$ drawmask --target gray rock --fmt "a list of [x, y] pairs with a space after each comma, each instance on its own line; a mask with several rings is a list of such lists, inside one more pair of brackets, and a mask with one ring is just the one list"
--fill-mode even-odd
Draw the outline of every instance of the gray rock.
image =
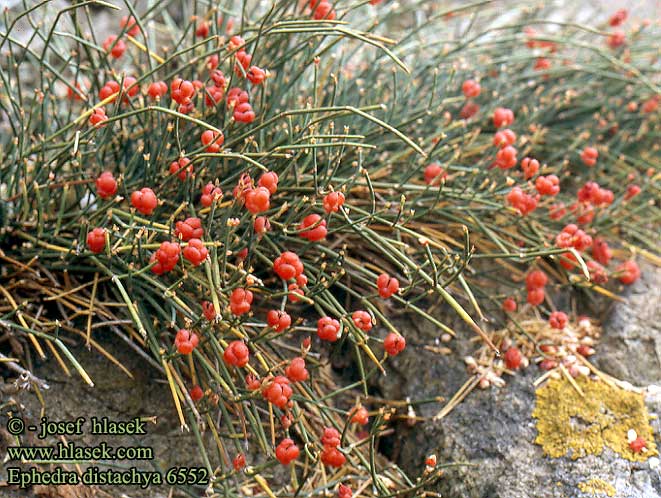
[[[651, 469], [649, 463], [629, 462], [607, 448], [600, 456], [591, 455], [578, 459], [545, 457], [541, 448], [533, 442], [537, 434], [534, 420], [531, 416], [535, 401], [533, 382], [540, 372], [533, 366], [523, 373], [508, 379], [508, 385], [502, 389], [475, 390], [442, 421], [427, 420], [409, 428], [402, 425], [397, 432], [399, 436], [390, 449], [393, 458], [407, 471], [417, 476], [423, 470], [426, 455], [436, 453], [439, 465], [450, 464], [436, 489], [446, 498], [583, 498], [608, 495], [581, 492], [577, 485], [591, 479], [600, 479], [614, 487], [618, 498], [661, 498], [661, 476], [658, 469]], [[661, 289], [659, 282], [660, 270], [644, 266], [642, 279], [627, 290], [628, 304], [618, 303], [612, 307], [598, 350], [597, 366], [613, 376], [636, 385], [661, 384]], [[387, 377], [380, 379], [378, 386], [386, 397], [410, 397], [412, 401], [440, 396], [450, 398], [468, 377], [460, 357], [470, 353], [472, 347], [465, 339], [456, 341], [451, 345], [457, 354], [442, 356], [423, 350], [411, 350], [393, 359]], [[438, 332], [419, 323], [405, 322], [400, 325], [415, 342], [426, 343]], [[651, 413], [658, 412], [661, 407], [661, 389], [651, 388], [646, 400]], [[434, 403], [416, 406], [417, 414], [431, 419], [443, 405]], [[658, 419], [652, 422], [658, 440], [660, 427]]]

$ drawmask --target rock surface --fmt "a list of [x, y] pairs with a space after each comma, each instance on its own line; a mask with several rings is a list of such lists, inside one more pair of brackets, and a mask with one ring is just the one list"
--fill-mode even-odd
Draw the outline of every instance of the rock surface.
[[[585, 498], [591, 496], [615, 496], [619, 498], [661, 498], [661, 474], [650, 466], [651, 459], [643, 463], [627, 461], [608, 448], [599, 456], [591, 455], [578, 459], [545, 457], [541, 447], [533, 443], [538, 432], [531, 415], [535, 402], [534, 380], [540, 373], [533, 365], [524, 373], [508, 379], [508, 385], [502, 389], [475, 390], [446, 417], [439, 421], [428, 420], [398, 431], [399, 436], [390, 450], [397, 462], [414, 475], [421, 473], [426, 455], [436, 453], [439, 464], [450, 464], [438, 486], [438, 491], [446, 498]], [[626, 291], [628, 302], [614, 305], [606, 322], [596, 362], [599, 368], [620, 379], [642, 387], [661, 382], [661, 315], [659, 278], [661, 270], [644, 266], [642, 279]], [[378, 384], [384, 396], [410, 397], [413, 402], [436, 396], [451, 397], [468, 377], [459, 358], [471, 351], [464, 341], [460, 340], [451, 346], [458, 354], [442, 356], [424, 350], [398, 356], [392, 364], [400, 376], [390, 375]], [[437, 332], [421, 323], [405, 323], [401, 328], [424, 343]], [[651, 416], [661, 411], [661, 394], [653, 385], [645, 399]], [[433, 403], [416, 406], [417, 416], [433, 417], [443, 405]], [[585, 488], [589, 482], [605, 485], [607, 491], [597, 492]], [[658, 418], [652, 424], [658, 444], [660, 428]]]

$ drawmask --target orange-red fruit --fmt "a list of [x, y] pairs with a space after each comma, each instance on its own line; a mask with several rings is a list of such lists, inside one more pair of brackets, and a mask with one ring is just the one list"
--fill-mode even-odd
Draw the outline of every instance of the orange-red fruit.
[[503, 310], [510, 313], [516, 311], [517, 307], [517, 303], [516, 302], [513, 298], [509, 297], [503, 301], [502, 306]]
[[135, 18], [132, 16], [123, 16], [120, 22], [120, 28], [126, 28], [126, 32], [131, 36], [135, 37], [139, 35], [140, 29]]
[[494, 135], [493, 142], [494, 146], [501, 148], [514, 144], [516, 140], [516, 135], [513, 131], [508, 128], [496, 132]]
[[325, 340], [330, 342], [334, 342], [338, 340], [340, 336], [340, 329], [341, 329], [339, 321], [328, 316], [326, 316], [319, 319], [317, 323], [317, 334], [320, 339]]
[[198, 344], [199, 340], [198, 336], [190, 331], [185, 329], [180, 329], [177, 333], [175, 337], [175, 346], [180, 354], [191, 354]]
[[244, 454], [240, 453], [235, 456], [235, 457], [232, 462], [233, 463], [233, 467], [237, 472], [244, 468], [246, 464], [246, 458]]
[[113, 197], [117, 192], [117, 182], [111, 172], [105, 171], [97, 178], [95, 182], [97, 194], [101, 199], [107, 199]]
[[391, 331], [384, 340], [384, 348], [387, 353], [391, 356], [395, 356], [402, 352], [406, 348], [406, 343], [405, 338]]
[[369, 332], [372, 328], [372, 318], [370, 314], [366, 311], [362, 310], [358, 310], [353, 312], [352, 316], [352, 320], [356, 327], [361, 330], [365, 332]]
[[248, 70], [246, 74], [247, 79], [253, 84], [256, 85], [262, 84], [266, 77], [266, 72], [262, 69], [256, 66], [251, 66]]
[[184, 157], [172, 162], [169, 167], [170, 174], [174, 175], [176, 174], [180, 181], [185, 181], [188, 176], [193, 174], [193, 165], [191, 164], [191, 160], [185, 157]]
[[155, 262], [155, 265], [151, 269], [152, 272], [158, 275], [171, 271], [176, 265], [179, 260], [180, 250], [179, 244], [167, 241], [161, 243], [160, 248], [151, 256], [150, 263]]
[[[349, 486], [344, 484], [340, 484], [337, 491], [337, 498], [352, 498], [353, 494], [352, 490]], [[373, 5], [379, 4], [378, 3], [382, 0], [372, 0], [369, 2]]]
[[188, 245], [183, 249], [183, 257], [187, 260], [194, 265], [192, 266], [198, 266], [204, 262], [208, 256], [208, 250], [200, 239], [193, 238], [188, 241]]
[[551, 174], [551, 175], [537, 177], [535, 184], [536, 189], [539, 194], [543, 196], [553, 196], [557, 195], [560, 191], [559, 182], [559, 178], [555, 175]]
[[230, 297], [230, 309], [233, 314], [237, 316], [247, 313], [250, 311], [253, 298], [253, 293], [247, 289], [239, 288], [235, 288]]
[[369, 417], [367, 409], [360, 405], [354, 412], [351, 418], [351, 422], [361, 425], [365, 425], [368, 423]]
[[106, 230], [103, 228], [95, 228], [87, 234], [86, 242], [89, 249], [94, 253], [101, 253], [104, 249], [106, 245], [106, 236], [105, 238]]
[[189, 390], [189, 394], [191, 398], [194, 402], [196, 402], [200, 400], [204, 397], [204, 392], [200, 386], [199, 385], [195, 385]]
[[326, 465], [331, 467], [338, 468], [342, 466], [346, 462], [346, 458], [342, 452], [338, 448], [330, 446], [325, 446], [320, 456], [321, 461]]
[[524, 174], [524, 178], [527, 180], [531, 178], [537, 174], [539, 170], [540, 166], [539, 162], [535, 159], [530, 158], [526, 157], [521, 160], [520, 166]]
[[510, 169], [516, 166], [517, 162], [517, 149], [510, 145], [507, 145], [499, 150], [496, 155], [496, 166], [501, 169]]
[[183, 241], [188, 241], [194, 238], [198, 239], [203, 236], [204, 232], [200, 218], [194, 217], [190, 217], [182, 221], [177, 221], [175, 225], [175, 235]]
[[479, 96], [481, 92], [480, 84], [476, 81], [472, 79], [468, 79], [463, 82], [462, 87], [462, 92], [466, 98], [473, 98]]
[[303, 265], [300, 260], [297, 254], [290, 251], [285, 251], [274, 260], [273, 267], [277, 275], [284, 280], [290, 280], [302, 274], [304, 269]]
[[113, 35], [109, 35], [105, 40], [102, 45], [103, 49], [115, 58], [120, 58], [126, 50], [126, 46], [125, 42], [121, 39], [117, 40], [117, 36]]
[[[327, 234], [326, 221], [322, 219], [320, 215], [316, 214], [310, 214], [304, 218], [299, 227], [300, 232], [299, 235], [308, 240], [314, 242], [325, 239]], [[310, 227], [314, 227], [307, 230], [306, 229]]]
[[245, 123], [252, 123], [255, 119], [256, 115], [250, 103], [246, 102], [236, 104], [233, 113], [233, 117], [235, 121]]
[[202, 38], [206, 38], [209, 34], [210, 30], [209, 23], [205, 21], [201, 21], [197, 26], [196, 31], [195, 33], [197, 37]]
[[626, 40], [626, 36], [624, 32], [620, 30], [616, 30], [608, 37], [607, 42], [611, 49], [615, 49], [623, 45]]
[[148, 88], [147, 93], [152, 99], [162, 98], [167, 94], [168, 88], [167, 84], [163, 81], [158, 81], [150, 84]]
[[203, 310], [203, 314], [205, 318], [209, 321], [214, 321], [216, 317], [216, 311], [214, 306], [212, 302], [206, 301], [202, 301], [201, 305]]
[[510, 347], [505, 353], [503, 358], [505, 363], [506, 368], [510, 370], [514, 370], [518, 369], [521, 365], [522, 359], [522, 355], [518, 348], [514, 347]]
[[641, 272], [637, 264], [634, 260], [627, 260], [621, 264], [617, 267], [616, 272], [621, 275], [618, 278], [620, 282], [626, 285], [630, 285], [637, 281], [641, 275]]
[[323, 205], [325, 212], [329, 214], [332, 212], [338, 212], [340, 208], [345, 202], [345, 195], [341, 192], [331, 192], [325, 196], [323, 200]]
[[553, 328], [561, 330], [565, 328], [568, 322], [568, 317], [564, 312], [560, 311], [555, 311], [550, 314], [549, 320], [549, 325]]
[[237, 340], [229, 343], [223, 354], [223, 359], [226, 364], [238, 367], [243, 367], [248, 364], [250, 355], [249, 350], [245, 343], [242, 341]]
[[585, 147], [580, 155], [581, 159], [585, 165], [591, 167], [595, 165], [599, 154], [597, 150], [593, 147]]
[[291, 324], [291, 317], [287, 312], [279, 310], [269, 310], [267, 314], [267, 322], [268, 326], [277, 332], [282, 332], [288, 328]]
[[151, 215], [155, 209], [158, 203], [157, 197], [156, 196], [152, 189], [146, 187], [134, 192], [131, 195], [131, 205], [143, 215]]
[[633, 184], [628, 186], [626, 192], [624, 196], [625, 200], [629, 200], [634, 197], [638, 195], [641, 191], [641, 188], [637, 185]]
[[260, 217], [256, 217], [253, 223], [253, 228], [256, 235], [260, 238], [268, 231], [272, 228], [267, 217], [263, 216], [258, 216]]
[[257, 214], [268, 210], [270, 206], [270, 193], [268, 189], [264, 187], [255, 187], [257, 188], [250, 189], [245, 192], [245, 206], [247, 210], [253, 214]]
[[201, 140], [202, 144], [206, 147], [205, 150], [210, 153], [215, 153], [219, 152], [224, 142], [224, 136], [221, 132], [217, 132], [213, 130], [205, 130], [201, 135]]
[[105, 112], [105, 107], [99, 107], [95, 108], [89, 118], [89, 121], [91, 125], [97, 128], [101, 128], [106, 126], [106, 122], [108, 118]]
[[472, 101], [467, 101], [460, 111], [460, 118], [467, 120], [471, 118], [480, 111], [480, 106], [476, 103]]
[[309, 374], [306, 368], [305, 360], [301, 357], [294, 357], [291, 361], [285, 370], [285, 374], [291, 382], [299, 382], [307, 380], [309, 376]]
[[259, 186], [267, 188], [270, 194], [275, 194], [277, 190], [279, 178], [277, 174], [273, 171], [264, 172], [260, 177], [258, 181]]
[[502, 127], [511, 125], [514, 121], [514, 116], [513, 111], [507, 108], [499, 107], [495, 109], [493, 116], [493, 123], [496, 128], [500, 128]]
[[647, 444], [644, 438], [643, 438], [639, 436], [637, 438], [630, 442], [629, 441], [629, 446], [631, 450], [635, 453], [642, 453], [643, 449], [646, 448]]
[[543, 302], [545, 297], [545, 293], [544, 288], [534, 288], [528, 290], [527, 295], [527, 302], [533, 306], [538, 306]]
[[263, 385], [262, 392], [263, 397], [276, 406], [282, 409], [286, 407], [293, 393], [293, 391], [287, 378], [283, 376], [276, 376], [273, 380]]
[[447, 178], [447, 174], [443, 168], [437, 163], [432, 163], [427, 165], [424, 171], [424, 180], [427, 185], [438, 185]]
[[609, 22], [610, 26], [616, 27], [617, 26], [621, 25], [627, 19], [628, 15], [628, 11], [625, 9], [619, 9], [610, 17]]
[[313, 14], [313, 18], [316, 20], [323, 20], [321, 19], [333, 20], [336, 18], [336, 14], [331, 3], [327, 1], [323, 0], [318, 3], [314, 9]]
[[389, 298], [399, 290], [400, 285], [397, 279], [393, 277], [390, 277], [388, 274], [384, 273], [378, 276], [376, 282], [378, 292], [381, 297], [385, 299]]
[[292, 439], [286, 438], [281, 441], [276, 448], [275, 452], [277, 460], [284, 465], [288, 465], [292, 462], [297, 459], [300, 453], [299, 449], [296, 445]]
[[200, 200], [201, 204], [205, 207], [210, 207], [214, 201], [222, 197], [222, 190], [214, 185], [213, 183], [209, 182], [204, 186], [202, 190], [202, 194]]

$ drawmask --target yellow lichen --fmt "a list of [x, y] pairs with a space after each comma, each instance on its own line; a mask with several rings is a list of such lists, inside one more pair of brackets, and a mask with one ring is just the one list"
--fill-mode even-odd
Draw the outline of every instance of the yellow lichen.
[[599, 494], [604, 494], [610, 497], [614, 497], [616, 493], [616, 489], [610, 484], [598, 478], [594, 478], [580, 483], [578, 485], [579, 490], [585, 493], [590, 493], [594, 495]]
[[[644, 461], [651, 456], [658, 454], [654, 441], [652, 429], [642, 395], [611, 386], [604, 382], [585, 378], [575, 379], [584, 396], [579, 395], [575, 387], [564, 378], [551, 380], [536, 391], [536, 404], [532, 414], [537, 420], [538, 435], [535, 442], [542, 446], [545, 454], [555, 458], [566, 456], [576, 459], [589, 454], [600, 455], [606, 446], [627, 459], [633, 461]], [[627, 433], [631, 428], [647, 441], [647, 452], [635, 453], [629, 448]]]

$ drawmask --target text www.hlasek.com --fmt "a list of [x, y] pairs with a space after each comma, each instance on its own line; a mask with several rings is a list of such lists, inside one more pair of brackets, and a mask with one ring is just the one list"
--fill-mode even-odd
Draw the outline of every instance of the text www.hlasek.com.
[[72, 442], [66, 443], [59, 442], [56, 446], [52, 447], [42, 446], [33, 446], [11, 447], [7, 448], [9, 460], [18, 461], [70, 461], [93, 460], [154, 460], [153, 448], [149, 447], [111, 447], [107, 443], [103, 442], [96, 446], [79, 446]]

